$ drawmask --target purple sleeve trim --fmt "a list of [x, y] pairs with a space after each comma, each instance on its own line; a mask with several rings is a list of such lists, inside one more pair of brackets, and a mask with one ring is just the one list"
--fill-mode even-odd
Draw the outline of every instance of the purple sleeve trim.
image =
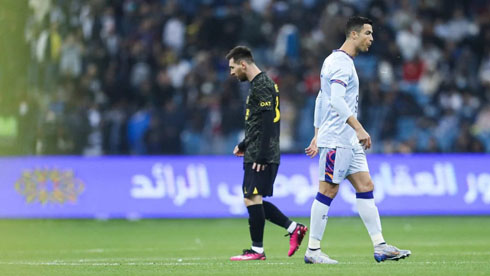
[[337, 83], [343, 85], [345, 88], [347, 85], [347, 84], [340, 80], [336, 79], [332, 79], [331, 81], [330, 79], [330, 83]]

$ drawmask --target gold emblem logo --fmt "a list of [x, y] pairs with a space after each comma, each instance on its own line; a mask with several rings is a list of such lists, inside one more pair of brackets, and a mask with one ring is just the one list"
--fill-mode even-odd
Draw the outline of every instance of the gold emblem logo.
[[77, 201], [78, 196], [84, 191], [85, 185], [81, 180], [75, 177], [72, 170], [67, 170], [63, 171], [58, 169], [36, 169], [34, 170], [25, 170], [20, 178], [15, 183], [15, 188], [17, 192], [25, 197], [27, 203], [31, 203], [40, 202], [41, 204], [54, 203], [63, 204], [68, 201], [73, 203]]

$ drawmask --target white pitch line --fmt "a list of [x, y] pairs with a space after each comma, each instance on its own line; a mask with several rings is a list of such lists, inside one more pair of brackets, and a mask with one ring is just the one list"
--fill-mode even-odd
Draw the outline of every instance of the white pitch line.
[[[166, 263], [158, 262], [127, 262], [129, 263], [121, 262], [0, 262], [0, 265], [16, 265], [39, 266], [199, 266], [204, 265], [201, 263], [177, 262]], [[285, 263], [279, 262], [281, 263], [262, 263], [256, 265], [290, 265], [295, 263]]]
[[120, 263], [75, 263], [55, 262], [0, 262], [0, 265], [20, 265], [41, 266], [81, 266], [85, 265], [94, 266], [113, 266], [120, 265]]
[[81, 262], [79, 263], [88, 262], [96, 262], [111, 261], [115, 262], [117, 261], [121, 262], [148, 261], [155, 261], [159, 262], [172, 261], [176, 262], [180, 260], [183, 261], [200, 261], [223, 260], [228, 260], [227, 255], [222, 257], [180, 257], [182, 258], [174, 257], [169, 258], [163, 257], [133, 257], [129, 258], [123, 257], [101, 258], [91, 258], [64, 260], [54, 260], [54, 262]]
[[131, 262], [127, 263], [115, 262], [90, 262], [92, 263], [84, 262], [0, 262], [0, 265], [17, 265], [40, 266], [124, 266], [126, 265], [131, 266], [144, 265], [149, 266], [147, 265], [155, 266], [153, 265], [160, 266], [166, 266], [187, 265], [202, 265], [202, 263], [186, 263], [182, 262], [172, 263], [165, 263], [145, 262], [139, 263]]
[[[197, 262], [84, 262], [62, 261], [55, 261], [42, 261], [38, 262], [32, 261], [22, 261], [0, 262], [0, 265], [16, 265], [39, 266], [181, 266], [224, 265], [222, 264], [229, 265], [233, 263], [225, 260], [223, 263], [211, 264], [205, 264]], [[454, 262], [444, 261], [404, 261], [396, 264], [405, 265], [451, 265], [474, 264], [489, 264], [490, 262], [486, 261], [458, 261]], [[249, 263], [255, 265], [291, 265], [296, 264], [291, 262], [269, 262], [261, 262]], [[373, 262], [339, 262], [339, 265], [366, 265], [373, 264]]]
[[[162, 248], [124, 248], [126, 249], [118, 248], [91, 248], [87, 249], [75, 249], [67, 250], [69, 249], [51, 250], [10, 250], [7, 252], [9, 255], [14, 254], [51, 254], [55, 253], [68, 254], [74, 254], [87, 253], [96, 255], [97, 254], [109, 253], [118, 252], [155, 252], [162, 251]], [[487, 241], [466, 241], [468, 242], [444, 243], [431, 242], [425, 243], [414, 243], [406, 244], [408, 248], [415, 246], [420, 247], [431, 247], [444, 245], [445, 246], [459, 246], [478, 245], [476, 246], [486, 245]], [[468, 252], [460, 251], [454, 254], [450, 253], [428, 253], [428, 255], [489, 255], [490, 253], [489, 251], [478, 252], [476, 251]], [[181, 251], [185, 251], [201, 249], [197, 247], [182, 247], [178, 249], [176, 253]], [[340, 254], [339, 256], [349, 256], [353, 257], [366, 256], [363, 254]], [[2, 250], [0, 250], [0, 254], [3, 254]]]
[[[125, 249], [115, 248], [95, 248], [91, 249], [78, 249], [68, 250], [64, 249], [58, 250], [9, 250], [8, 253], [11, 254], [23, 254], [36, 253], [40, 254], [47, 253], [45, 254], [54, 253], [70, 254], [89, 253], [93, 253], [95, 254], [100, 253], [123, 252], [148, 252], [161, 251], [163, 248], [133, 248], [135, 249], [129, 248]], [[177, 251], [183, 251], [196, 250], [201, 248], [195, 247], [180, 247]], [[1, 254], [1, 249], [0, 252]]]

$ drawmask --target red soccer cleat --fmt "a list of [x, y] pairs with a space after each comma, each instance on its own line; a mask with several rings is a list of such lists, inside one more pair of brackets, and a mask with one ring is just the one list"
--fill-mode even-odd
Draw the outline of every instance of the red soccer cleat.
[[251, 249], [245, 249], [244, 251], [243, 249], [243, 254], [241, 255], [234, 256], [229, 259], [232, 261], [239, 261], [258, 260], [265, 260], [266, 258], [265, 254], [263, 253], [258, 253], [254, 251]]
[[307, 230], [308, 230], [306, 226], [301, 224], [298, 224], [293, 232], [293, 233], [287, 235], [290, 235], [290, 248], [288, 252], [288, 256], [291, 257], [299, 248]]

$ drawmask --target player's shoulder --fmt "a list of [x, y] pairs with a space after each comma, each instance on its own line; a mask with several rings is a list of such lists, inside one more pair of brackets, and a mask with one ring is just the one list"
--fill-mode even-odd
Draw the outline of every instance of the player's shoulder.
[[274, 87], [274, 83], [271, 78], [269, 78], [265, 72], [261, 72], [260, 74], [255, 77], [251, 84], [252, 85], [252, 89], [261, 90], [266, 88], [270, 88]]
[[349, 72], [351, 71], [353, 66], [353, 62], [351, 58], [343, 52], [335, 51], [325, 59], [324, 64], [322, 69], [325, 70], [325, 73], [331, 72], [330, 73], [342, 71], [343, 72]]
[[331, 63], [335, 63], [341, 65], [346, 64], [344, 65], [349, 65], [353, 64], [353, 62], [352, 58], [348, 56], [345, 52], [339, 51], [333, 51], [327, 58]]

